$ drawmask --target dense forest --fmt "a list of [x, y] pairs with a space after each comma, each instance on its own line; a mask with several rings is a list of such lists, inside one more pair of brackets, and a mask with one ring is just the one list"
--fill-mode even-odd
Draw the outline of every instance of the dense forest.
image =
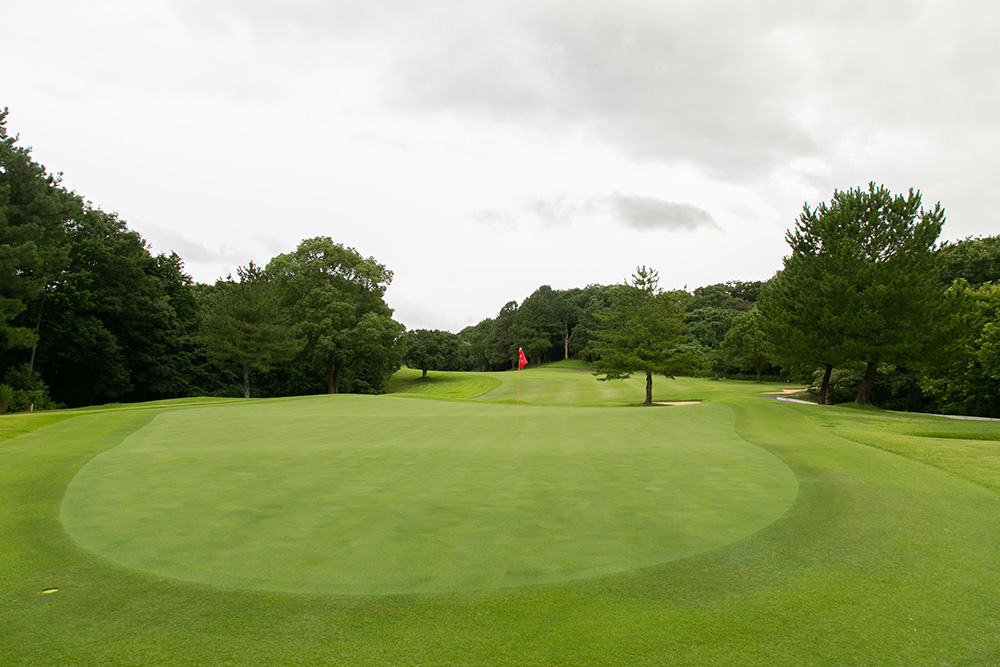
[[393, 275], [387, 267], [323, 236], [306, 240], [262, 267], [251, 263], [213, 285], [194, 284], [178, 255], [153, 254], [144, 240], [115, 214], [102, 211], [65, 187], [7, 132], [5, 109], [0, 114], [0, 412], [193, 396], [276, 396], [330, 392], [378, 393], [403, 362], [415, 369], [494, 371], [516, 367], [519, 348], [533, 365], [570, 358], [588, 361], [602, 380], [638, 373], [648, 376], [682, 374], [751, 379], [784, 379], [815, 384], [820, 403], [855, 401], [892, 409], [1000, 416], [1000, 237], [972, 238], [955, 243], [937, 243], [945, 215], [939, 207], [924, 211], [918, 192], [896, 197], [881, 187], [836, 192], [830, 203], [805, 209], [786, 237], [792, 251], [771, 281], [734, 281], [700, 287], [691, 291], [660, 291], [655, 270], [642, 267], [625, 283], [555, 290], [545, 284], [519, 302], [506, 302], [495, 316], [460, 331], [405, 330], [383, 299]]

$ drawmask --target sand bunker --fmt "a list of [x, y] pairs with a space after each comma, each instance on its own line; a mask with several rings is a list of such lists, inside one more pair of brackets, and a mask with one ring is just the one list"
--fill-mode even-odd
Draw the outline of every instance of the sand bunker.
[[693, 405], [700, 404], [702, 401], [667, 401], [663, 402], [657, 401], [653, 403], [656, 405], [678, 406]]
[[781, 395], [794, 394], [805, 393], [809, 388], [796, 388], [794, 389], [785, 389], [778, 391], [774, 391], [762, 392], [763, 394], [770, 395]]

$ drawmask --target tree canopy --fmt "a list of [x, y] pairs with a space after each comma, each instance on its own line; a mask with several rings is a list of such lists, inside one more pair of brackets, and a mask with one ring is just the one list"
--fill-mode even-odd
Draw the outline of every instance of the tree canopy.
[[459, 336], [450, 332], [439, 330], [418, 329], [406, 332], [404, 362], [411, 368], [422, 370], [422, 378], [426, 378], [428, 370], [461, 370], [464, 365], [464, 345]]
[[[392, 279], [392, 272], [373, 258], [364, 258], [355, 250], [334, 242], [329, 237], [315, 237], [301, 242], [295, 251], [274, 257], [266, 267], [267, 276], [275, 281], [281, 291], [283, 302], [295, 324], [295, 333], [303, 342], [303, 353], [308, 361], [323, 368], [328, 393], [338, 393], [345, 368], [350, 366], [359, 371], [366, 363], [369, 369], [382, 368], [376, 374], [381, 376], [400, 361], [400, 351], [395, 348], [404, 328], [391, 318], [392, 311], [384, 301], [384, 293]], [[370, 336], [376, 332], [385, 345], [372, 346]], [[388, 380], [386, 376], [378, 380], [379, 384]]]
[[293, 337], [287, 315], [281, 307], [280, 295], [276, 285], [266, 276], [261, 268], [251, 262], [245, 267], [237, 268], [239, 281], [233, 281], [231, 277], [217, 282], [208, 299], [207, 310], [202, 331], [202, 338], [210, 354], [222, 360], [238, 364], [242, 371], [244, 397], [250, 398], [250, 371], [268, 369], [295, 356], [302, 344]]
[[867, 187], [835, 192], [830, 204], [822, 203], [814, 209], [806, 205], [793, 230], [785, 236], [793, 252], [784, 261], [784, 268], [761, 298], [761, 310], [769, 321], [769, 337], [780, 358], [805, 360], [828, 365], [851, 360], [867, 365], [856, 399], [857, 403], [868, 403], [880, 360], [901, 365], [925, 359], [933, 318], [939, 303], [935, 275], [935, 245], [944, 221], [944, 213], [939, 204], [929, 211], [922, 208], [920, 193], [910, 190], [907, 196], [893, 195], [885, 188], [872, 183]]

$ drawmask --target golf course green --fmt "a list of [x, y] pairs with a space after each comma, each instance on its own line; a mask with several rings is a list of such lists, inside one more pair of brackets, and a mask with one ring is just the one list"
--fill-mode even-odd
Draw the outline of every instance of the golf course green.
[[262, 400], [185, 399], [137, 406], [0, 416], [0, 665], [226, 664], [789, 665], [990, 665], [1000, 658], [1000, 424], [772, 401], [780, 385], [684, 378], [655, 380], [654, 400], [692, 405], [640, 407], [643, 379], [598, 383], [587, 370], [569, 365], [495, 374], [399, 372], [385, 396], [338, 395]]

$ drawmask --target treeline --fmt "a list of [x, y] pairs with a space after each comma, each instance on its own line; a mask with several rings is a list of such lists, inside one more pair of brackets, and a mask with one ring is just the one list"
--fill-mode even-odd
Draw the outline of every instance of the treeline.
[[274, 257], [264, 269], [251, 264], [212, 286], [193, 283], [177, 254], [153, 254], [145, 241], [114, 213], [105, 212], [62, 186], [60, 176], [48, 173], [6, 129], [6, 109], [0, 112], [0, 411], [138, 401], [198, 395], [249, 395], [252, 374], [255, 395], [286, 395], [344, 391], [377, 393], [401, 363], [403, 326], [394, 320], [382, 297], [393, 276], [384, 266], [326, 238], [305, 239], [294, 251]]
[[[594, 361], [596, 333], [602, 327], [599, 317], [609, 309], [612, 294], [620, 285], [594, 285], [557, 291], [545, 284], [519, 303], [511, 300], [503, 306], [497, 316], [465, 328], [457, 334], [436, 330], [408, 331], [406, 362], [412, 368], [440, 370], [495, 371], [517, 368], [518, 349], [522, 349], [532, 366], [567, 359]], [[684, 319], [690, 338], [685, 347], [695, 352], [699, 360], [697, 372], [740, 373], [739, 364], [727, 362], [722, 354], [725, 337], [737, 316], [752, 310], [764, 283], [734, 281], [696, 288], [688, 297]]]
[[805, 209], [786, 238], [792, 251], [770, 281], [728, 282], [685, 290], [660, 291], [656, 271], [643, 267], [626, 283], [557, 290], [543, 285], [521, 302], [509, 301], [495, 315], [457, 333], [432, 330], [405, 331], [383, 299], [393, 273], [376, 261], [323, 237], [308, 239], [261, 267], [252, 263], [213, 285], [194, 284], [177, 254], [157, 254], [115, 214], [103, 211], [67, 189], [7, 133], [5, 109], [0, 114], [0, 411], [138, 401], [198, 395], [261, 396], [380, 391], [403, 362], [416, 369], [495, 371], [516, 368], [519, 348], [533, 365], [571, 358], [590, 362], [601, 380], [645, 372], [649, 403], [653, 374], [792, 380], [816, 385], [820, 403], [854, 400], [892, 409], [1000, 416], [1000, 236], [937, 244], [945, 216], [939, 206], [924, 211], [918, 192], [896, 197], [881, 187], [836, 192], [831, 202]]
[[[425, 370], [499, 370], [516, 367], [518, 348], [523, 348], [532, 365], [573, 357], [591, 362], [603, 378], [639, 370], [748, 379], [779, 379], [814, 384], [818, 401], [871, 403], [889, 409], [1000, 417], [1000, 237], [970, 238], [954, 243], [936, 243], [945, 218], [940, 206], [924, 211], [917, 191], [898, 197], [873, 184], [866, 189], [837, 192], [830, 203], [806, 209], [787, 238], [792, 250], [782, 269], [770, 281], [730, 282], [700, 287], [691, 292], [661, 293], [644, 268], [627, 284], [556, 290], [544, 285], [519, 303], [510, 300], [496, 315], [455, 334], [439, 331], [408, 331], [407, 364]], [[654, 302], [634, 296], [666, 294], [678, 308], [660, 310], [660, 323], [672, 318], [682, 323], [683, 333], [662, 334], [656, 351], [630, 356], [608, 375], [609, 360], [647, 342], [614, 335], [615, 327], [647, 327], [642, 321], [624, 316]], [[631, 289], [632, 305], [627, 305], [625, 288]]]
[[[599, 333], [606, 326], [602, 319], [610, 313], [614, 294], [622, 285], [595, 285], [558, 291], [544, 284], [521, 302], [511, 301], [505, 304], [497, 315], [465, 328], [456, 334], [438, 330], [415, 330], [407, 332], [405, 362], [412, 368], [427, 370], [499, 371], [517, 367], [518, 350], [523, 349], [530, 364], [537, 365], [565, 359], [576, 359], [594, 363], [599, 355]], [[682, 320], [686, 336], [679, 349], [695, 361], [686, 371], [692, 374], [757, 379], [781, 375], [781, 369], [766, 359], [760, 359], [739, 335], [755, 315], [755, 303], [765, 283], [761, 281], [732, 281], [695, 288], [691, 294], [685, 293]]]

